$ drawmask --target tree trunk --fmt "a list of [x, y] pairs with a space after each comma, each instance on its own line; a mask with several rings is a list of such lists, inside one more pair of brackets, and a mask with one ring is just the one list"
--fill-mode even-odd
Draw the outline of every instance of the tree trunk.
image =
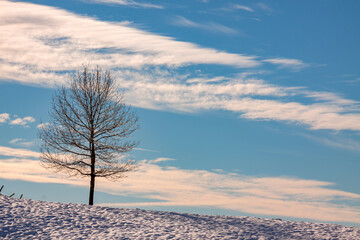
[[89, 201], [89, 205], [93, 205], [94, 200], [94, 196], [95, 180], [95, 153], [94, 148], [92, 143], [91, 158], [91, 164], [90, 185]]
[[[95, 178], [95, 161], [96, 155], [95, 155], [94, 138], [94, 131], [92, 127], [91, 132], [90, 146], [91, 152], [90, 151], [91, 165], [91, 171], [90, 178], [91, 176], [90, 182], [90, 186], [89, 201], [89, 205], [93, 205], [94, 199]], [[91, 120], [92, 125], [93, 125], [93, 121]]]
[[95, 180], [95, 175], [93, 174], [91, 174], [90, 185], [89, 201], [89, 205], [93, 205], [94, 200], [94, 196]]

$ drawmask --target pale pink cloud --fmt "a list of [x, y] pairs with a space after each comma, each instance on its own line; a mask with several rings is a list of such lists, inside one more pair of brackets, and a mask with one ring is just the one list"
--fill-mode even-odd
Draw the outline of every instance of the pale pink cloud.
[[1, 114], [0, 115], [0, 123], [4, 123], [10, 119], [10, 115], [7, 113], [3, 113]]
[[30, 147], [34, 145], [35, 145], [35, 141], [33, 140], [29, 140], [31, 141], [24, 139], [20, 138], [16, 138], [9, 141], [9, 143], [13, 145], [17, 145], [23, 147]]
[[40, 157], [40, 153], [26, 149], [12, 148], [10, 147], [0, 146], [0, 156], [6, 156], [22, 158], [38, 158]]
[[33, 117], [29, 116], [27, 117], [21, 118], [17, 118], [15, 119], [10, 121], [10, 125], [20, 125], [26, 127], [28, 126], [28, 124], [33, 122], [36, 120]]
[[[78, 15], [52, 7], [29, 3], [1, 1], [0, 7], [3, 11], [0, 17], [0, 24], [1, 37], [0, 52], [3, 57], [3, 61], [9, 71], [5, 71], [6, 75], [1, 78], [17, 77], [13, 80], [21, 81], [20, 77], [14, 76], [12, 68], [19, 68], [25, 71], [30, 71], [45, 76], [53, 71], [74, 70], [83, 63], [85, 59], [93, 59], [93, 63], [108, 68], [120, 66], [127, 67], [140, 67], [146, 65], [159, 65], [180, 66], [190, 64], [221, 64], [239, 67], [254, 67], [260, 64], [255, 57], [228, 53], [209, 48], [205, 48], [191, 43], [178, 41], [172, 38], [154, 34], [132, 27], [128, 22], [120, 23], [106, 22]], [[104, 48], [114, 50], [106, 52], [96, 51]]]
[[[186, 85], [181, 83], [188, 79], [183, 76], [162, 75], [161, 73], [146, 73], [130, 71], [120, 71], [115, 74], [117, 74], [120, 85], [127, 89], [127, 96], [132, 105], [145, 108], [185, 112], [196, 112], [206, 110], [225, 110], [238, 113], [242, 118], [281, 121], [297, 123], [306, 125], [313, 129], [348, 130], [360, 131], [360, 118], [358, 102], [343, 98], [333, 93], [323, 92], [314, 92], [301, 88], [276, 86], [257, 79], [225, 78], [190, 78]], [[298, 102], [288, 100], [295, 95], [315, 99], [317, 102], [305, 104]], [[261, 99], [269, 95], [274, 100]]]
[[[312, 91], [306, 91], [300, 87], [289, 88], [267, 83], [263, 80], [249, 79], [245, 72], [243, 77], [233, 77], [217, 76], [213, 77], [176, 75], [171, 77], [171, 69], [192, 64], [210, 64], [227, 65], [239, 68], [243, 67], [250, 68], [256, 67], [266, 62], [282, 67], [297, 69], [303, 68], [307, 64], [298, 59], [276, 58], [262, 60], [258, 57], [224, 52], [214, 49], [202, 47], [192, 43], [178, 41], [170, 37], [162, 36], [138, 29], [127, 22], [119, 23], [101, 21], [93, 18], [81, 16], [57, 8], [30, 3], [0, 1], [0, 7], [3, 11], [0, 17], [0, 51], [3, 61], [0, 67], [0, 78], [28, 84], [36, 84], [48, 87], [57, 87], [68, 83], [68, 75], [62, 73], [75, 70], [84, 63], [84, 59], [93, 59], [92, 65], [98, 64], [104, 68], [115, 69], [118, 79], [125, 91], [130, 104], [138, 107], [170, 111], [193, 112], [219, 110], [232, 111], [244, 118], [290, 122], [303, 124], [313, 129], [348, 130], [360, 131], [359, 103], [331, 93]], [[303, 103], [289, 99], [295, 94], [316, 101], [311, 103]], [[26, 121], [20, 118], [12, 120], [12, 124], [21, 124], [26, 127]], [[198, 26], [192, 21], [183, 19], [184, 24]], [[149, 71], [148, 66], [160, 67], [162, 70]], [[11, 121], [2, 115], [0, 122]], [[267, 8], [262, 2], [258, 7]]]
[[[279, 216], [339, 222], [360, 222], [360, 209], [355, 206], [346, 204], [350, 202], [357, 204], [360, 200], [360, 195], [354, 193], [333, 189], [333, 184], [329, 182], [285, 177], [255, 177], [236, 174], [223, 171], [190, 170], [170, 166], [164, 167], [157, 164], [164, 160], [170, 160], [165, 158], [142, 161], [139, 170], [130, 174], [120, 182], [110, 182], [100, 178], [97, 181], [97, 190], [115, 195], [151, 199], [152, 201], [105, 204], [100, 205], [119, 207], [171, 206], [196, 207], [207, 207], [232, 210], [252, 214]], [[49, 172], [40, 166], [39, 161], [28, 157], [38, 157], [39, 153], [28, 151], [0, 147], [0, 155], [14, 156], [0, 161], [0, 178], [43, 183], [59, 183], [87, 187], [88, 183], [87, 179], [81, 178], [70, 178], [63, 174]], [[341, 200], [343, 204], [337, 203]], [[14, 153], [9, 153], [10, 149]]]

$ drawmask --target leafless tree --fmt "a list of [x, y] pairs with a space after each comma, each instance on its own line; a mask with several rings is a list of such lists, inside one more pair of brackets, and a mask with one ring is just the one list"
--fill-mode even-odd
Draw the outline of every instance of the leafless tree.
[[118, 92], [110, 72], [103, 72], [97, 66], [94, 70], [90, 70], [85, 65], [81, 71], [74, 75], [68, 88], [64, 87], [57, 91], [52, 100], [52, 109], [50, 113], [50, 124], [44, 125], [39, 130], [39, 136], [42, 141], [41, 150], [42, 165], [50, 170], [66, 172], [70, 175], [77, 175], [90, 177], [89, 205], [93, 205], [94, 198], [95, 178], [102, 177], [112, 180], [118, 180], [123, 177], [125, 173], [136, 169], [136, 163], [132, 160], [126, 160], [126, 153], [133, 149], [138, 143], [130, 140], [132, 133], [138, 129], [138, 118], [131, 108], [124, 103], [122, 94]]

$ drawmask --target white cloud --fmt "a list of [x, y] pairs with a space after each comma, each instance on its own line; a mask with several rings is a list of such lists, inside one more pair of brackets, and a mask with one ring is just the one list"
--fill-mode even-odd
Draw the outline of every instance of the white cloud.
[[269, 14], [273, 12], [273, 9], [269, 6], [263, 2], [260, 2], [256, 4], [257, 7], [263, 11], [269, 13]]
[[251, 8], [247, 6], [236, 4], [235, 3], [232, 7], [235, 9], [239, 9], [244, 10], [249, 12], [253, 12], [255, 11]]
[[14, 144], [18, 142], [24, 140], [21, 138], [14, 138], [16, 139], [11, 139], [13, 140], [9, 141], [9, 143]]
[[[189, 112], [195, 112], [205, 110], [226, 110], [234, 112], [245, 118], [252, 119], [272, 120], [293, 122], [308, 125], [312, 129], [351, 130], [360, 131], [360, 119], [359, 108], [356, 101], [348, 100], [340, 97], [333, 93], [319, 92], [312, 92], [302, 88], [289, 88], [268, 84], [263, 81], [254, 79], [224, 78], [217, 78], [222, 82], [214, 84], [212, 78], [208, 79], [204, 78], [193, 78], [185, 76], [174, 76], [169, 73], [165, 73], [130, 71], [122, 71], [117, 73], [120, 85], [127, 89], [126, 95], [128, 99], [133, 105], [152, 109]], [[293, 96], [303, 96], [321, 101], [310, 104], [305, 104], [288, 101]], [[260, 99], [267, 96], [274, 99]]]
[[150, 8], [163, 9], [164, 7], [160, 5], [153, 4], [147, 3], [141, 3], [136, 1], [128, 0], [90, 0], [90, 1], [98, 3], [109, 3], [122, 5], [135, 7]]
[[9, 159], [2, 159], [0, 162], [0, 167], [4, 169], [0, 169], [1, 178], [5, 179], [14, 180], [20, 180], [32, 182], [43, 183], [59, 183], [72, 185], [79, 186], [86, 186], [88, 182], [83, 179], [76, 179], [70, 178], [66, 175], [61, 173], [55, 173], [47, 171], [40, 165], [38, 160], [32, 160], [20, 158], [11, 158]]
[[132, 149], [140, 151], [153, 152], [157, 152], [159, 151], [149, 149], [141, 148], [134, 148]]
[[11, 140], [10, 139], [9, 143], [15, 145], [17, 145], [23, 147], [30, 147], [34, 145], [35, 145], [35, 141], [28, 141], [25, 139], [20, 138], [16, 138]]
[[[350, 222], [360, 222], [360, 208], [346, 204], [360, 202], [360, 195], [348, 192], [328, 188], [334, 184], [328, 182], [313, 180], [297, 179], [286, 177], [253, 177], [224, 172], [214, 172], [202, 170], [189, 170], [172, 167], [162, 167], [154, 163], [159, 159], [150, 161], [143, 161], [138, 171], [132, 173], [120, 183], [111, 182], [98, 178], [97, 183], [97, 190], [116, 195], [137, 197], [153, 200], [148, 202], [103, 204], [109, 206], [127, 207], [164, 206], [211, 207], [262, 215], [283, 216], [297, 218], [313, 219], [325, 221]], [[0, 164], [0, 178], [45, 183], [59, 183], [87, 187], [88, 183], [87, 179], [80, 178], [78, 179], [65, 177], [64, 174], [49, 172], [39, 166], [38, 161], [25, 159], [26, 155], [35, 157], [39, 154], [29, 151], [25, 154], [13, 149], [20, 158], [1, 159]], [[0, 156], [3, 151], [4, 147], [0, 147]]]
[[19, 125], [24, 127], [28, 127], [28, 124], [33, 122], [36, 120], [33, 117], [29, 116], [22, 118], [11, 119], [10, 114], [6, 113], [2, 113], [1, 115], [0, 113], [0, 123], [7, 123], [11, 125]]
[[274, 58], [272, 59], [266, 59], [262, 61], [264, 62], [268, 62], [277, 65], [279, 65], [280, 68], [290, 68], [295, 70], [299, 70], [307, 66], [303, 61], [296, 59], [278, 58]]
[[28, 117], [21, 118], [17, 118], [13, 120], [10, 121], [10, 125], [20, 125], [26, 127], [28, 127], [28, 123], [34, 122], [36, 120], [32, 117], [28, 116]]
[[[92, 65], [98, 64], [104, 68], [113, 69], [119, 78], [120, 85], [124, 88], [130, 104], [139, 107], [172, 111], [192, 112], [206, 110], [225, 110], [234, 112], [245, 118], [294, 122], [307, 125], [314, 129], [351, 130], [360, 130], [360, 110], [357, 102], [343, 98], [335, 94], [273, 85], [257, 79], [249, 78], [247, 70], [243, 76], [233, 77], [218, 76], [212, 77], [175, 74], [170, 72], [173, 67], [191, 64], [219, 64], [237, 67], [255, 67], [265, 62], [297, 70], [307, 65], [300, 60], [281, 58], [266, 59], [262, 61], [255, 57], [223, 52], [214, 49], [204, 48], [190, 43], [177, 41], [172, 38], [161, 36], [137, 29], [128, 23], [103, 22], [92, 18], [76, 15], [60, 9], [28, 3], [1, 1], [0, 8], [4, 10], [0, 17], [0, 52], [2, 64], [0, 64], [0, 79], [14, 80], [24, 83], [52, 87], [66, 84], [67, 77], [63, 72], [75, 70], [84, 63], [84, 59], [93, 59]], [[305, 97], [316, 102], [306, 104], [290, 100], [293, 95]], [[198, 24], [182, 17], [183, 23], [197, 28]], [[24, 119], [15, 119], [12, 123], [25, 124]], [[10, 120], [0, 116], [1, 123]], [[151, 71], [152, 67], [160, 70]]]
[[4, 113], [0, 114], [0, 123], [4, 123], [8, 120], [10, 119], [10, 115], [7, 113]]
[[233, 12], [237, 10], [243, 10], [249, 12], [255, 12], [255, 10], [254, 9], [244, 5], [236, 4], [229, 4], [228, 6], [220, 8], [217, 8], [213, 11], [218, 11]]
[[148, 163], [156, 163], [168, 161], [173, 161], [176, 159], [170, 158], [157, 158], [157, 159], [145, 161]]
[[40, 153], [25, 149], [12, 148], [8, 147], [0, 146], [0, 156], [6, 156], [22, 158], [38, 158], [40, 157]]
[[346, 83], [350, 85], [358, 85], [356, 84], [360, 83], [360, 78], [354, 78], [356, 79], [348, 80], [343, 80], [340, 82], [345, 83]]
[[217, 82], [221, 82], [225, 80], [229, 80], [229, 78], [226, 78], [222, 76], [218, 77], [210, 78], [207, 79], [207, 78], [196, 77], [198, 78], [191, 78], [186, 80], [187, 83], [204, 83]]
[[342, 114], [341, 109], [337, 109], [330, 106], [314, 104], [306, 105], [295, 102], [285, 102], [270, 100], [256, 100], [248, 98], [245, 98], [240, 100], [228, 101], [226, 109], [238, 112], [245, 112], [240, 116], [251, 119], [278, 120], [296, 122], [308, 125], [313, 129], [351, 130], [358, 131], [360, 130], [360, 114], [351, 114], [353, 113]]
[[313, 141], [315, 141], [324, 145], [353, 151], [360, 152], [360, 142], [350, 139], [342, 137], [333, 138], [327, 137], [328, 138], [314, 136], [307, 134], [300, 134], [303, 136]]
[[[47, 70], [41, 70], [41, 66], [35, 66], [29, 61], [27, 65], [26, 62], [11, 63], [11, 62], [7, 63], [3, 62], [0, 65], [0, 78], [6, 80], [14, 80], [21, 83], [28, 84], [36, 84], [48, 87], [57, 87], [62, 85], [66, 85], [66, 80], [69, 74], [61, 74]], [[43, 66], [46, 68], [46, 65]], [[1, 52], [1, 45], [0, 50]]]
[[173, 23], [178, 26], [188, 27], [202, 29], [209, 31], [220, 33], [231, 34], [235, 34], [238, 32], [237, 31], [233, 29], [228, 27], [221, 24], [211, 22], [205, 23], [200, 23], [192, 21], [186, 18], [181, 16], [178, 16], [174, 18]]
[[303, 90], [302, 93], [303, 94], [307, 96], [305, 97], [312, 98], [313, 98], [319, 101], [332, 103], [338, 105], [346, 105], [350, 106], [350, 108], [354, 107], [356, 109], [358, 108], [359, 102], [357, 101], [346, 99], [345, 99], [334, 93], [326, 92], [320, 92]]
[[[273, 215], [331, 221], [342, 221], [357, 222], [360, 218], [360, 210], [355, 207], [331, 203], [333, 200], [346, 199], [354, 201], [360, 201], [360, 195], [337, 190], [328, 189], [332, 184], [328, 182], [322, 182], [314, 180], [309, 180], [274, 177], [261, 178], [237, 175], [233, 173], [217, 173], [201, 170], [186, 170], [173, 167], [161, 167], [157, 165], [145, 163], [141, 170], [131, 175], [121, 183], [117, 189], [107, 189], [115, 194], [127, 193], [127, 196], [134, 196], [148, 198], [159, 201], [122, 204], [105, 204], [111, 206], [133, 207], [138, 206], [165, 206], [212, 207], [263, 215]], [[101, 189], [107, 187], [101, 183]]]
[[[253, 67], [261, 64], [254, 57], [228, 53], [208, 48], [204, 48], [191, 43], [177, 41], [172, 38], [158, 35], [137, 29], [126, 23], [104, 22], [92, 18], [76, 15], [69, 12], [51, 7], [28, 3], [1, 1], [0, 7], [3, 11], [0, 17], [0, 29], [2, 33], [0, 37], [0, 49], [2, 65], [0, 70], [0, 78], [30, 83], [35, 83], [52, 86], [64, 82], [64, 78], [58, 72], [75, 70], [84, 63], [84, 59], [92, 59], [92, 64], [97, 64], [105, 68], [111, 68], [120, 66], [137, 68], [147, 65], [183, 66], [189, 64], [221, 64], [239, 67]], [[50, 79], [50, 84], [45, 82]]]
[[41, 123], [37, 125], [37, 128], [45, 128], [51, 125], [51, 123]]

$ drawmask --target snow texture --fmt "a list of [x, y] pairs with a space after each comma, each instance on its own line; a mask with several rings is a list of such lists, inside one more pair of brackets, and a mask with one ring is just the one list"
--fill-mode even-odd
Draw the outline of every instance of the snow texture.
[[15, 199], [0, 195], [0, 239], [131, 239], [355, 239], [360, 239], [360, 228], [329, 224], [288, 221], [277, 219], [266, 219], [251, 217], [216, 216], [141, 210], [137, 209], [125, 209], [83, 205], [46, 202], [40, 201]]

